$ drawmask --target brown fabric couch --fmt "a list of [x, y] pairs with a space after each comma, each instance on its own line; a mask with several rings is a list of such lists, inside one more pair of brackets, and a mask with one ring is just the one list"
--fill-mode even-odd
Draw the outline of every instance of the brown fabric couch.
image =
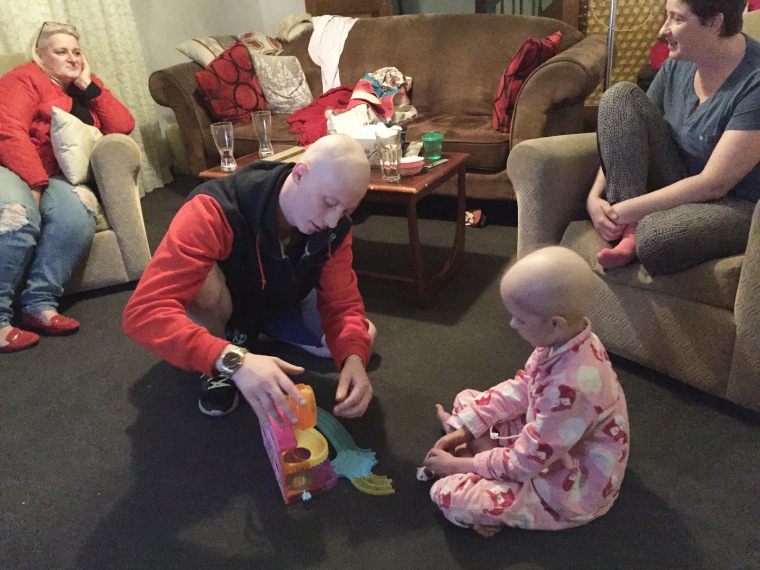
[[[341, 84], [354, 86], [365, 73], [392, 65], [414, 79], [410, 97], [419, 114], [408, 126], [407, 140], [415, 140], [431, 129], [445, 134], [444, 151], [462, 151], [471, 153], [467, 176], [467, 196], [491, 199], [515, 199], [506, 170], [506, 162], [511, 148], [523, 140], [582, 131], [583, 103], [600, 81], [606, 57], [605, 37], [584, 35], [560, 20], [539, 17], [489, 14], [421, 14], [357, 20], [347, 37], [339, 66]], [[195, 73], [202, 68], [192, 61], [154, 72], [149, 81], [150, 92], [157, 103], [172, 109], [176, 116], [191, 172], [195, 174], [218, 163], [219, 158], [208, 128], [213, 120], [202, 103], [196, 87]], [[530, 37], [542, 38], [558, 30], [562, 30], [561, 52], [538, 68], [525, 82], [518, 97], [510, 134], [498, 132], [491, 127], [493, 103], [501, 76], [524, 40]], [[299, 58], [314, 98], [322, 93], [320, 70], [308, 55], [309, 33], [283, 46], [285, 55], [294, 55]], [[239, 156], [257, 150], [257, 142], [249, 122], [236, 126], [235, 154]], [[290, 133], [285, 114], [273, 119], [274, 143], [295, 143], [298, 135]]]
[[673, 275], [653, 277], [638, 263], [606, 272], [596, 262], [595, 254], [608, 245], [597, 233], [586, 215], [585, 201], [600, 163], [596, 143], [596, 135], [592, 133], [551, 137], [523, 142], [510, 153], [507, 169], [515, 187], [518, 209], [518, 255], [540, 246], [561, 243], [577, 252], [588, 261], [596, 273], [598, 282], [590, 317], [595, 331], [610, 351], [710, 393], [760, 412], [760, 250], [760, 204], [756, 207], [746, 254], [711, 261]]

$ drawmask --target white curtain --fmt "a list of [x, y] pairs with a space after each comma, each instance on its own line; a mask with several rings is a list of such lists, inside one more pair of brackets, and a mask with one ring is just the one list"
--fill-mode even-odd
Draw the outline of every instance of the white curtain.
[[171, 181], [169, 149], [161, 133], [157, 111], [148, 89], [148, 76], [130, 0], [27, 0], [19, 2], [2, 0], [2, 17], [0, 21], [0, 53], [7, 54], [22, 52], [29, 53], [36, 33], [44, 20], [74, 24], [81, 36], [80, 44], [94, 72], [132, 113], [137, 126], [131, 135], [141, 147], [143, 158], [139, 179], [141, 196]]

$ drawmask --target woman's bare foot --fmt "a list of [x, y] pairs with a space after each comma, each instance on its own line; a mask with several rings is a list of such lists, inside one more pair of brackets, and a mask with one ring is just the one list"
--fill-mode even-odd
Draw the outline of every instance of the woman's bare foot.
[[437, 417], [443, 428], [447, 433], [452, 430], [447, 423], [451, 416], [451, 414], [444, 409], [442, 405], [436, 403], [436, 413]]
[[57, 310], [53, 309], [44, 310], [30, 315], [41, 321], [48, 326], [50, 323], [52, 318], [59, 314]]
[[11, 325], [7, 325], [0, 328], [0, 348], [8, 345], [7, 337], [13, 328]]
[[482, 536], [487, 538], [495, 535], [501, 530], [502, 526], [491, 526], [475, 524], [472, 528]]

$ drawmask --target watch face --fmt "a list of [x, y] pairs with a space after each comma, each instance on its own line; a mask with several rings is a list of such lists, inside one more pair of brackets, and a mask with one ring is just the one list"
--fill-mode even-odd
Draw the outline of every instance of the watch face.
[[222, 359], [222, 364], [228, 373], [232, 373], [236, 371], [241, 365], [243, 356], [239, 352], [235, 351], [230, 351], [225, 354]]

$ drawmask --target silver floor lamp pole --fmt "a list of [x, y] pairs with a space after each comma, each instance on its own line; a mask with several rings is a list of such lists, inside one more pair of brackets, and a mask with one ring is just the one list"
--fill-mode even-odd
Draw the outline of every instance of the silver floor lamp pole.
[[605, 75], [603, 87], [604, 92], [608, 89], [611, 83], [611, 76], [614, 57], [614, 39], [616, 15], [616, 8], [617, 0], [610, 0], [610, 15], [607, 44], [607, 57], [605, 69]]

